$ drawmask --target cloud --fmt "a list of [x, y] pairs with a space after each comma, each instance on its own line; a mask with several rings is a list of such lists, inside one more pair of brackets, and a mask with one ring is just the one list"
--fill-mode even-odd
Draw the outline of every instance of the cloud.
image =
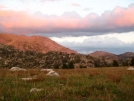
[[91, 11], [93, 9], [91, 8], [85, 8], [81, 10], [85, 11]]
[[96, 51], [105, 51], [117, 54], [120, 54], [126, 52], [131, 52], [129, 51], [133, 52], [134, 51], [133, 44], [134, 46], [134, 42], [130, 43], [127, 43], [118, 39], [114, 37], [102, 36], [104, 37], [100, 36], [89, 36], [91, 37], [85, 36], [82, 36], [78, 37], [67, 37], [69, 38], [65, 37], [60, 38], [52, 37], [51, 39], [57, 42], [62, 45], [70, 48], [79, 52], [80, 53], [85, 53], [83, 54], [87, 53], [86, 54]]
[[77, 3], [72, 3], [71, 6], [78, 7], [82, 6], [81, 5]]
[[[31, 2], [46, 2], [50, 1], [51, 2], [60, 1], [62, 0], [35, 0]], [[29, 4], [30, 0], [20, 0], [23, 4], [24, 3], [28, 2]], [[20, 1], [18, 0], [16, 0], [18, 1]]]
[[42, 2], [53, 1], [51, 2], [57, 1], [61, 1], [59, 0], [41, 0]]
[[80, 33], [85, 33], [88, 35], [96, 35], [115, 32], [121, 33], [123, 32], [127, 32], [134, 31], [134, 5], [131, 4], [128, 8], [117, 7], [113, 10], [111, 11], [106, 11], [101, 15], [100, 16], [95, 13], [91, 13], [86, 16], [82, 18], [80, 15], [75, 12], [67, 12], [60, 16], [55, 16], [57, 15], [51, 16], [46, 16], [42, 14], [39, 14], [42, 16], [38, 16], [38, 14], [36, 14], [32, 15], [27, 12], [17, 11], [10, 10], [6, 10], [0, 9], [0, 31], [11, 33], [19, 33], [23, 34], [28, 33], [51, 33], [56, 35], [58, 33], [62, 33], [66, 35], [73, 35], [73, 33], [75, 33], [74, 35], [76, 35]]
[[5, 6], [1, 5], [0, 4], [0, 9], [7, 8]]

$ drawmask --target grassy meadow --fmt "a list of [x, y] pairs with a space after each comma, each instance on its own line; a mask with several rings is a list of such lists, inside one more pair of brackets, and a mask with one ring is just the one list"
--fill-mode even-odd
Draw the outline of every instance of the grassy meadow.
[[[65, 69], [59, 70], [54, 70], [58, 73], [59, 73], [60, 77], [52, 77], [46, 76], [46, 72], [41, 72], [40, 69], [29, 69], [28, 68], [26, 72], [18, 71], [20, 72], [12, 72], [8, 70], [10, 69], [0, 69], [0, 101], [134, 101], [134, 71], [126, 71], [127, 67], [114, 67], [110, 68], [97, 68], [79, 69], [63, 70]], [[24, 81], [20, 78], [35, 76], [33, 75], [37, 75], [37, 79], [29, 81]], [[39, 92], [30, 92], [31, 87], [32, 88], [42, 88], [43, 90]]]

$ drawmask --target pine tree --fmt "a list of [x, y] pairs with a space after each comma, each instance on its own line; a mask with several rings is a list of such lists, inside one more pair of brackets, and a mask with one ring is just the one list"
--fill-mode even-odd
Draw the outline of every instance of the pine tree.
[[119, 65], [117, 61], [115, 60], [113, 60], [113, 66], [115, 67], [119, 67]]
[[134, 56], [131, 60], [131, 64], [129, 65], [134, 66]]
[[74, 66], [72, 61], [70, 62], [69, 62], [68, 66], [70, 69], [74, 69]]
[[65, 62], [64, 64], [63, 62], [62, 69], [68, 69], [68, 67]]

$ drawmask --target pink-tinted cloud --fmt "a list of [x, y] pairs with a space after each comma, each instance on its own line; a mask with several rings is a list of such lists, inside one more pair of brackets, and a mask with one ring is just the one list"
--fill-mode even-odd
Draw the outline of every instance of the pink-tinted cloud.
[[52, 1], [61, 1], [59, 0], [40, 0], [43, 2], [50, 1], [54, 2]]
[[5, 6], [1, 5], [0, 4], [0, 9], [5, 8], [7, 8]]
[[80, 17], [76, 12], [66, 13], [61, 16], [39, 16], [35, 14], [33, 15], [31, 15], [25, 12], [15, 11], [10, 10], [6, 10], [0, 9], [0, 32], [15, 33], [22, 33], [20, 34], [27, 33], [57, 33], [64, 32], [86, 32], [97, 33], [104, 32], [102, 33], [109, 32], [123, 32], [134, 31], [134, 5], [132, 5], [127, 8], [117, 7], [112, 11], [109, 11], [105, 12], [100, 16], [95, 13], [91, 13], [83, 18]]
[[80, 4], [76, 3], [72, 3], [71, 6], [80, 7]]

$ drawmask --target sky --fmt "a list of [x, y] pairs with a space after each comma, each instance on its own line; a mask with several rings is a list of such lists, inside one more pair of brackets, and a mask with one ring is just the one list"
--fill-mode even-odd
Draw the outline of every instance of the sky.
[[125, 52], [134, 52], [134, 1], [132, 0], [76, 0], [0, 0], [0, 33], [9, 33], [29, 35], [35, 35], [46, 36], [60, 44], [71, 49], [75, 50], [80, 53], [87, 54], [91, 53], [95, 51], [105, 51], [110, 52], [116, 54], [121, 54]]

